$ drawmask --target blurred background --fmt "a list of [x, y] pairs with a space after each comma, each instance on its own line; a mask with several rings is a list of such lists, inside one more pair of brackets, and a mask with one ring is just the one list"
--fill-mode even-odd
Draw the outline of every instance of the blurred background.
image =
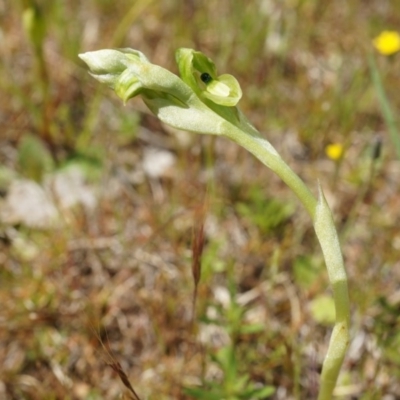
[[[130, 47], [142, 51], [152, 62], [176, 72], [175, 49], [186, 46], [202, 51], [214, 61], [220, 74], [231, 73], [239, 80], [244, 94], [239, 107], [315, 193], [319, 179], [334, 213], [348, 271], [352, 309], [352, 340], [335, 393], [337, 399], [400, 399], [400, 155], [398, 126], [400, 63], [395, 32], [400, 29], [400, 2], [385, 0], [332, 1], [302, 0], [203, 1], [151, 0], [21, 1], [1, 0], [0, 9], [0, 399], [106, 399], [135, 398], [127, 383], [128, 379], [140, 399], [316, 399], [320, 372], [334, 321], [334, 311], [325, 267], [309, 216], [286, 186], [249, 154], [226, 140], [174, 131], [149, 114], [139, 97], [124, 106], [114, 93], [91, 78], [77, 53], [106, 48]], [[372, 41], [385, 30], [394, 31], [389, 52]], [[201, 260], [201, 278], [196, 290], [192, 275]]]

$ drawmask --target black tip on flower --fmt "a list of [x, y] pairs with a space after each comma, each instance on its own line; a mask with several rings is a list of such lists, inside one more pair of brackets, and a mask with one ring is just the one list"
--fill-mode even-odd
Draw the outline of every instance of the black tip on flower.
[[200, 77], [200, 78], [203, 82], [207, 84], [208, 83], [212, 81], [212, 77], [207, 73], [202, 73]]

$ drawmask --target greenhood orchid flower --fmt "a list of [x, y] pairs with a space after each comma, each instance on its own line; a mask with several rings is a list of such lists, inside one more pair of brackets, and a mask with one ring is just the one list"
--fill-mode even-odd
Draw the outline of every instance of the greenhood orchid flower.
[[339, 242], [331, 214], [320, 187], [318, 201], [313, 195], [301, 179], [283, 160], [274, 148], [247, 120], [236, 106], [243, 95], [239, 83], [233, 76], [225, 74], [218, 76], [215, 65], [210, 59], [200, 52], [189, 49], [179, 49], [176, 54], [180, 77], [161, 67], [151, 63], [141, 52], [129, 49], [102, 50], [81, 54], [80, 58], [89, 66], [92, 76], [111, 87], [125, 103], [131, 98], [140, 95], [148, 107], [160, 120], [173, 127], [198, 133], [224, 136], [234, 141], [249, 151], [265, 165], [271, 169], [293, 190], [312, 218], [315, 230], [323, 251], [332, 287], [336, 311], [336, 321], [327, 356], [323, 366], [319, 400], [331, 399], [332, 394], [348, 344], [349, 336], [349, 303], [346, 272], [343, 263]]
[[[237, 123], [237, 111], [225, 110], [233, 107], [232, 96], [238, 97], [236, 93], [241, 92], [236, 79], [232, 77], [231, 81], [235, 82], [231, 89], [228, 84], [231, 80], [223, 76], [216, 79], [215, 83], [208, 83], [212, 87], [211, 92], [207, 92], [207, 84], [200, 81], [203, 86], [197, 86], [193, 75], [184, 74], [187, 79], [183, 80], [169, 71], [157, 65], [151, 63], [141, 52], [130, 49], [121, 49], [117, 50], [102, 50], [81, 54], [80, 58], [89, 66], [91, 74], [96, 79], [112, 88], [125, 103], [130, 99], [140, 94], [149, 109], [164, 122], [176, 128], [208, 134], [221, 134], [220, 126], [227, 121], [218, 115], [230, 116], [232, 122]], [[222, 104], [224, 96], [229, 106], [221, 106], [217, 102], [215, 111], [208, 106], [214, 105], [213, 101], [205, 103], [205, 99], [214, 98]], [[210, 72], [215, 76], [215, 66], [209, 61], [205, 65], [205, 73]], [[180, 64], [180, 68], [186, 71], [191, 67], [184, 62], [190, 60], [187, 56]], [[197, 51], [195, 60], [203, 58], [209, 60]], [[203, 97], [202, 92], [208, 93]]]
[[201, 52], [190, 49], [182, 48], [177, 51], [176, 57], [181, 77], [193, 90], [201, 98], [206, 98], [219, 105], [233, 107], [238, 103], [242, 96], [242, 92], [239, 84], [234, 76], [227, 74], [217, 76], [216, 68], [213, 62]]
[[181, 49], [177, 51], [177, 60], [182, 79], [169, 71], [157, 65], [150, 63], [143, 53], [132, 49], [125, 48], [116, 50], [102, 50], [80, 54], [79, 57], [89, 66], [91, 75], [98, 80], [112, 88], [125, 103], [139, 94], [151, 111], [162, 121], [176, 128], [200, 133], [222, 135], [221, 124], [231, 123], [235, 125], [246, 125], [251, 126], [235, 106], [238, 102], [242, 95], [239, 83], [233, 76], [225, 74], [217, 77], [215, 65], [202, 53], [188, 49]]

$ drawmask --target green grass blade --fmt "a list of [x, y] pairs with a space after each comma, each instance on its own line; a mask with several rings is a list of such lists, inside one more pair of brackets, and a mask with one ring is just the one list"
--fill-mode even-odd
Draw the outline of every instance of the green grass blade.
[[396, 125], [396, 120], [392, 111], [389, 100], [386, 94], [383, 84], [382, 79], [375, 61], [374, 57], [371, 53], [369, 56], [369, 64], [371, 72], [372, 81], [375, 88], [378, 100], [380, 104], [382, 110], [382, 114], [386, 124], [392, 141], [394, 145], [397, 156], [400, 160], [400, 135]]

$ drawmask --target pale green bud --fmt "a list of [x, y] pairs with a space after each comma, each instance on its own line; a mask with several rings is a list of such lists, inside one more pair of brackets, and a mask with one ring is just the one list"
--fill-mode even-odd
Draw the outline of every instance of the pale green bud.
[[78, 56], [89, 66], [91, 75], [101, 82], [106, 84], [110, 87], [115, 90], [117, 95], [126, 103], [126, 101], [138, 94], [143, 87], [138, 77], [133, 71], [132, 66], [136, 62], [149, 63], [146, 57], [141, 52], [133, 52], [129, 49], [114, 50], [107, 49], [81, 54]]

